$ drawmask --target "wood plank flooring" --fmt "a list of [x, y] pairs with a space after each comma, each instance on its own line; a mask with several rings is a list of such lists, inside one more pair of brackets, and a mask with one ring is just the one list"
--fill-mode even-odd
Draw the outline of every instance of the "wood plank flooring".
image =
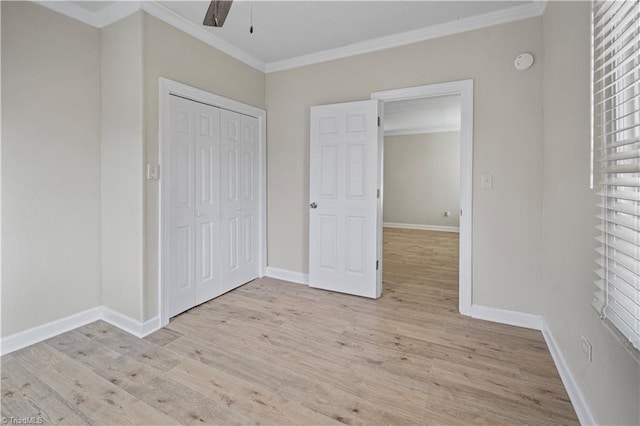
[[45, 424], [340, 424], [368, 425], [487, 424], [578, 424], [576, 416], [540, 332], [465, 318], [457, 314], [457, 233], [384, 229], [384, 294], [378, 301], [312, 289], [308, 287], [267, 278], [259, 279], [172, 319], [169, 326], [141, 340], [99, 321], [2, 357], [2, 416], [19, 418], [40, 416]]

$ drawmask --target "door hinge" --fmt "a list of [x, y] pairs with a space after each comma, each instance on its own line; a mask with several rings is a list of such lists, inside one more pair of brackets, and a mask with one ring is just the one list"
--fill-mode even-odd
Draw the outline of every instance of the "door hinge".
[[377, 259], [376, 264], [376, 270], [380, 269], [379, 268], [379, 262]]
[[377, 198], [380, 198], [380, 189], [377, 189]]
[[460, 209], [460, 216], [462, 216], [463, 212], [462, 214], [462, 209]]
[[377, 126], [380, 127], [381, 125], [381, 119], [378, 115], [377, 120]]

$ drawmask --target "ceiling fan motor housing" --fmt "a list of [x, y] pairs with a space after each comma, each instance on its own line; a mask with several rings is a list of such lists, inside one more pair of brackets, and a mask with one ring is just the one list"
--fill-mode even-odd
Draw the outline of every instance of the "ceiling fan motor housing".
[[210, 4], [204, 18], [203, 25], [215, 27], [222, 27], [225, 21], [231, 7], [233, 0], [212, 0]]

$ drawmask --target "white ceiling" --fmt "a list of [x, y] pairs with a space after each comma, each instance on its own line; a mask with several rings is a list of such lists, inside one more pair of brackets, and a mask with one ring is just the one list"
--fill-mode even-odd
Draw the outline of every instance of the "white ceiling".
[[461, 100], [459, 95], [412, 99], [384, 102], [384, 131], [386, 135], [417, 134], [460, 130], [461, 110]]
[[94, 13], [99, 12], [117, 2], [112, 1], [101, 1], [95, 0], [97, 1], [69, 1], [69, 3], [73, 4]]
[[[244, 51], [266, 63], [274, 62], [345, 46], [364, 41], [409, 31], [516, 6], [519, 2], [471, 1], [461, 2], [453, 1], [246, 1], [234, 1], [223, 28], [206, 28], [211, 32]], [[196, 24], [201, 24], [209, 3], [208, 1], [161, 1], [160, 3]], [[251, 8], [253, 8], [254, 34], [249, 33]]]
[[[379, 1], [300, 1], [234, 0], [223, 28], [203, 27], [202, 22], [209, 3], [205, 1], [36, 1], [40, 4], [95, 26], [102, 27], [141, 9], [256, 68], [270, 72], [411, 43], [422, 40], [540, 15], [544, 11], [545, 0], [489, 1], [476, 0], [468, 1]], [[254, 33], [249, 34], [252, 8]]]

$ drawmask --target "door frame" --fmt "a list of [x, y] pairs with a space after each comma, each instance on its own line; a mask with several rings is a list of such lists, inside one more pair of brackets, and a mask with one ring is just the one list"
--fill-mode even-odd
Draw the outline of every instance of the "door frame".
[[[383, 91], [373, 92], [370, 97], [384, 102], [420, 98], [451, 95], [461, 95], [460, 161], [460, 242], [459, 265], [459, 312], [464, 315], [470, 315], [472, 303], [472, 279], [473, 265], [472, 261], [473, 211], [473, 97], [474, 83], [472, 79], [433, 84]], [[378, 228], [379, 236], [383, 235], [382, 222], [381, 220]], [[383, 164], [379, 172], [382, 177]]]
[[258, 193], [258, 212], [259, 216], [258, 227], [258, 253], [259, 277], [264, 277], [266, 273], [267, 253], [266, 195], [267, 191], [266, 180], [266, 111], [262, 109], [227, 98], [175, 81], [160, 76], [159, 81], [159, 164], [160, 168], [159, 191], [159, 214], [158, 229], [159, 233], [158, 256], [158, 296], [160, 327], [164, 327], [169, 323], [168, 310], [168, 291], [166, 282], [169, 251], [165, 242], [169, 231], [166, 219], [168, 215], [168, 185], [163, 177], [167, 175], [166, 169], [169, 163], [169, 134], [170, 114], [169, 101], [172, 94], [190, 100], [256, 118], [258, 122], [258, 174], [259, 178]]

